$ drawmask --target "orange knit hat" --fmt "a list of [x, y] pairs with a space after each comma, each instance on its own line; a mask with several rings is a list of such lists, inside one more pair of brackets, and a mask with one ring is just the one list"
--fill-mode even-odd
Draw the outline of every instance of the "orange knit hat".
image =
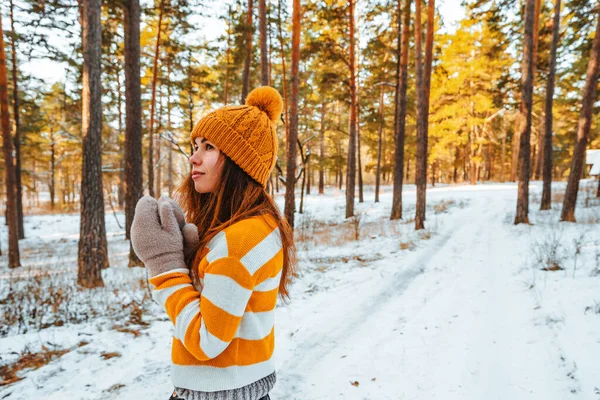
[[252, 178], [265, 188], [271, 172], [275, 166], [277, 150], [277, 140], [275, 130], [275, 126], [280, 117], [283, 106], [282, 98], [276, 89], [268, 86], [262, 86], [251, 91], [247, 97], [245, 106], [225, 106], [215, 110], [202, 118], [195, 126], [191, 133], [190, 138], [193, 143], [197, 137], [203, 137], [216, 145], [218, 149], [230, 158]]

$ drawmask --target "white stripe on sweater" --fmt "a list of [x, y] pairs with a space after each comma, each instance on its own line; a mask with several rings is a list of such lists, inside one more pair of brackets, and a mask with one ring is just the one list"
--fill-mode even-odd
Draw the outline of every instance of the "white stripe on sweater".
[[267, 292], [275, 289], [279, 287], [280, 284], [282, 271], [280, 269], [280, 272], [274, 277], [265, 279], [263, 282], [258, 285], [254, 287], [254, 291], [259, 292]]
[[274, 362], [270, 359], [266, 361], [246, 366], [239, 366], [235, 365], [230, 367], [220, 368], [208, 366], [190, 365], [186, 366], [182, 365], [172, 364], [171, 369], [171, 375], [173, 386], [207, 392], [212, 392], [245, 386], [257, 381], [269, 375], [275, 371]]
[[169, 296], [170, 296], [177, 291], [183, 288], [192, 286], [188, 283], [180, 284], [165, 288], [166, 289], [152, 290], [152, 298], [158, 303], [164, 307], [162, 308], [166, 308], [166, 302]]
[[281, 241], [280, 232], [278, 228], [277, 228], [271, 232], [271, 233], [255, 246], [239, 261], [247, 268], [248, 272], [252, 275], [261, 267], [275, 256], [282, 248]]
[[244, 313], [247, 304], [253, 291], [242, 287], [233, 279], [227, 276], [206, 273], [204, 277], [204, 287], [202, 292], [202, 296], [209, 300], [213, 304], [221, 309], [234, 316], [241, 317]]
[[206, 256], [207, 261], [210, 263], [216, 260], [221, 258], [228, 257], [229, 254], [225, 231], [221, 231], [211, 240], [207, 247], [211, 250], [209, 252]]
[[215, 358], [225, 350], [230, 343], [231, 342], [225, 342], [220, 339], [209, 332], [208, 331], [204, 320], [202, 319], [200, 329], [200, 346], [205, 355], [210, 358]]
[[174, 336], [181, 341], [184, 342], [185, 334], [192, 320], [200, 311], [199, 300], [195, 299], [186, 306], [177, 316], [175, 325]]
[[248, 340], [260, 340], [269, 335], [274, 326], [275, 314], [275, 310], [263, 312], [246, 312], [243, 316], [237, 331], [235, 337]]

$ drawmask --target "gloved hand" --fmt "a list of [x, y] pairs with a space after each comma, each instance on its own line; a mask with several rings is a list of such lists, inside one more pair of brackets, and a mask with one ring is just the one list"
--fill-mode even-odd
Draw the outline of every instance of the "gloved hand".
[[179, 218], [170, 203], [164, 201], [160, 205], [152, 196], [144, 196], [137, 203], [133, 222], [131, 228], [131, 242], [134, 250], [138, 256], [145, 264], [150, 277], [175, 269], [188, 268], [184, 262], [183, 243], [183, 237], [180, 227]]
[[167, 196], [161, 196], [158, 201], [159, 209], [162, 204], [168, 204], [172, 209], [173, 213], [182, 232], [185, 252], [189, 249], [194, 248], [199, 242], [199, 235], [198, 230], [196, 225], [192, 223], [185, 223], [185, 217], [183, 211], [179, 205], [176, 201]]

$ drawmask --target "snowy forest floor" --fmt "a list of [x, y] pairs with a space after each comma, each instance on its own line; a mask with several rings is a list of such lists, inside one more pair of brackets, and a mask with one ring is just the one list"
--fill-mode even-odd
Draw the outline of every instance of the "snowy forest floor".
[[[554, 183], [553, 210], [539, 212], [540, 181], [531, 184], [530, 225], [513, 226], [517, 184], [438, 186], [428, 189], [427, 230], [414, 232], [414, 186], [404, 186], [404, 221], [390, 221], [391, 187], [382, 187], [381, 203], [373, 203], [373, 188], [367, 189], [364, 203], [357, 204], [357, 219], [344, 220], [344, 193], [330, 187], [323, 196], [313, 194], [305, 197], [305, 214], [297, 214], [296, 236], [299, 259], [299, 276], [292, 287], [290, 303], [277, 305], [275, 357], [278, 377], [271, 399], [600, 399], [600, 201], [594, 197], [596, 182], [582, 181], [575, 223], [558, 223], [564, 183]], [[145, 269], [127, 267], [128, 244], [123, 237], [124, 214], [107, 212], [106, 219], [111, 267], [103, 271], [105, 287], [86, 291], [75, 287], [79, 215], [73, 214], [26, 216], [26, 238], [20, 242], [23, 268], [7, 269], [6, 227], [0, 218], [3, 255], [0, 259], [0, 379], [0, 399], [128, 399], [167, 400], [172, 390], [169, 374], [171, 325], [163, 311], [148, 298]]]

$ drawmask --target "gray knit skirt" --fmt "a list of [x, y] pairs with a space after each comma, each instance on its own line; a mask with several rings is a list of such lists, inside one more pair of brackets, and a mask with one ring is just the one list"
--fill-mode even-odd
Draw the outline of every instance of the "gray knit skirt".
[[212, 392], [205, 392], [175, 387], [174, 391], [169, 400], [270, 400], [268, 394], [272, 389], [276, 381], [276, 374], [275, 372], [255, 382], [243, 387], [235, 389]]

